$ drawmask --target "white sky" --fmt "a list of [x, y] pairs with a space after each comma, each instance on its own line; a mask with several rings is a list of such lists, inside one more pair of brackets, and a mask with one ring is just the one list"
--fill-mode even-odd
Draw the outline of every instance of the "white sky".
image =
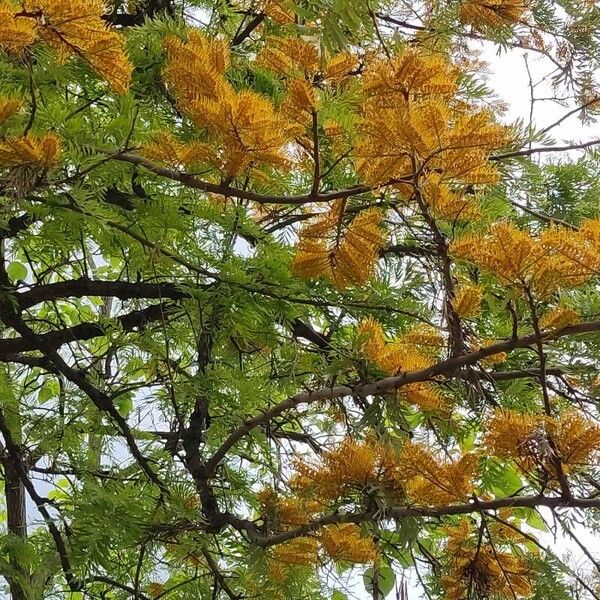
[[[473, 47], [481, 52], [481, 58], [490, 64], [489, 85], [508, 106], [508, 110], [504, 118], [507, 122], [520, 118], [529, 120], [531, 90], [524, 58], [526, 55], [534, 86], [534, 98], [540, 99], [554, 96], [548, 76], [553, 67], [549, 60], [536, 53], [519, 50], [504, 51], [499, 55], [494, 44], [473, 42]], [[576, 113], [552, 130], [552, 135], [556, 142], [586, 141], [597, 135], [600, 129], [596, 124], [582, 125]], [[533, 122], [538, 129], [543, 128], [555, 122], [576, 106], [571, 100], [566, 106], [550, 100], [538, 100], [534, 103]]]

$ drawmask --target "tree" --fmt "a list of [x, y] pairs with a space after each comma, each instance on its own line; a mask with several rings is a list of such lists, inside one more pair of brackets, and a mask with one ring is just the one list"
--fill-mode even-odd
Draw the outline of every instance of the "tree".
[[[599, 97], [594, 78], [600, 42], [600, 10], [593, 1], [507, 0], [405, 3], [392, 0], [136, 0], [0, 0], [0, 321], [0, 426], [5, 525], [0, 552], [0, 569], [12, 598], [230, 598], [347, 598], [337, 575], [354, 570], [372, 599], [408, 595], [399, 575], [409, 568], [429, 599], [599, 598], [600, 565], [578, 532], [600, 530], [599, 337], [600, 229], [597, 140], [564, 146], [550, 138], [557, 125], [507, 124], [470, 44], [486, 39], [502, 52], [523, 49], [552, 65], [555, 96], [571, 98], [565, 113], [593, 123]], [[539, 539], [549, 514], [555, 529], [589, 559], [585, 572], [566, 563]]]

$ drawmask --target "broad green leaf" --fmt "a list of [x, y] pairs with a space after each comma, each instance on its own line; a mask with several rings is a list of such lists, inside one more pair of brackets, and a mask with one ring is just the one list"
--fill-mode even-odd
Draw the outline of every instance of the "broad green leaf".
[[28, 274], [28, 270], [26, 266], [22, 263], [17, 261], [13, 261], [6, 266], [6, 271], [9, 277], [13, 282], [18, 281], [25, 281]]
[[375, 568], [370, 567], [364, 571], [363, 578], [365, 589], [372, 597], [377, 596], [377, 600], [383, 600], [393, 589], [395, 582], [395, 575], [391, 567], [384, 565]]

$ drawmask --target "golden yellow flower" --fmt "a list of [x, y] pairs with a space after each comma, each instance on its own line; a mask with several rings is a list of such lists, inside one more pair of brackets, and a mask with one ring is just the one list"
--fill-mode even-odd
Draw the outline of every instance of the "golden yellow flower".
[[360, 284], [366, 282], [373, 274], [384, 239], [381, 223], [383, 215], [379, 209], [369, 209], [362, 211], [346, 226], [343, 222], [345, 203], [340, 200], [335, 202], [330, 211], [319, 216], [301, 230], [293, 263], [294, 272], [300, 277], [307, 278], [325, 276], [332, 280], [335, 286], [341, 289], [351, 284]]
[[8, 167], [32, 167], [49, 168], [57, 164], [61, 149], [61, 141], [55, 134], [49, 133], [40, 136], [34, 135], [29, 135], [19, 138], [11, 138], [4, 141], [0, 142], [0, 165]]
[[294, 13], [287, 5], [288, 3], [284, 0], [262, 0], [259, 3], [259, 7], [262, 12], [270, 18], [282, 25], [293, 23], [295, 19]]
[[477, 464], [477, 457], [472, 454], [466, 454], [456, 461], [441, 460], [426, 447], [418, 443], [409, 442], [404, 445], [398, 461], [399, 468], [398, 472], [405, 481], [404, 485], [408, 497], [417, 504], [432, 505], [443, 505], [466, 500], [473, 491], [475, 471]]
[[413, 347], [414, 351], [427, 355], [434, 356], [438, 356], [446, 343], [438, 328], [428, 324], [421, 323], [415, 325], [399, 338], [398, 342]]
[[315, 538], [307, 537], [299, 537], [283, 543], [275, 547], [271, 557], [273, 561], [288, 565], [301, 565], [310, 566], [315, 565], [318, 561], [318, 542]]
[[15, 17], [15, 14], [22, 10], [17, 3], [10, 0], [5, 0], [0, 3], [0, 48], [15, 54], [20, 52], [35, 41], [37, 33], [37, 26], [35, 21], [29, 18], [23, 17]]
[[260, 53], [257, 59], [257, 64], [266, 68], [281, 76], [296, 77], [311, 80], [320, 69], [320, 57], [316, 45], [308, 41], [294, 37], [277, 37], [266, 40], [264, 48]]
[[428, 55], [412, 49], [405, 49], [395, 56], [391, 64], [389, 60], [380, 60], [371, 65], [365, 76], [364, 91], [369, 97], [377, 99], [378, 103], [389, 106], [393, 108], [398, 96], [432, 95], [446, 97], [453, 96], [458, 87], [458, 71], [443, 57], [439, 55]]
[[41, 15], [37, 18], [38, 36], [62, 54], [67, 56], [72, 55], [83, 58], [109, 85], [113, 91], [119, 94], [125, 93], [129, 87], [133, 67], [126, 54], [124, 39], [120, 33], [108, 26], [102, 18], [105, 12], [105, 3], [101, 0], [27, 0], [26, 7], [31, 13]]
[[530, 578], [530, 571], [523, 559], [508, 552], [502, 552], [486, 544], [478, 549], [459, 547], [454, 554], [447, 572], [441, 579], [445, 600], [464, 600], [467, 596], [470, 585], [479, 597], [492, 597], [501, 599], [527, 598], [532, 594], [533, 590]]
[[526, 283], [538, 266], [543, 253], [534, 240], [527, 232], [520, 230], [512, 224], [505, 221], [492, 226], [488, 233], [483, 235], [468, 235], [453, 241], [450, 247], [451, 253], [457, 258], [470, 261], [493, 273], [506, 283]]
[[475, 220], [481, 216], [481, 211], [472, 196], [468, 196], [454, 191], [447, 185], [443, 183], [440, 174], [433, 173], [428, 175], [421, 185], [421, 191], [423, 198], [435, 215], [443, 219], [452, 221], [461, 220], [465, 220], [470, 221]]
[[381, 326], [373, 320], [369, 319], [361, 323], [358, 329], [360, 334], [365, 338], [362, 345], [362, 349], [367, 358], [388, 374], [395, 375], [404, 372], [410, 372], [426, 368], [432, 365], [444, 345], [444, 340], [440, 333], [435, 327], [425, 324], [418, 324], [406, 333], [389, 343], [385, 342]]
[[345, 524], [333, 525], [325, 528], [321, 534], [320, 540], [324, 550], [333, 560], [354, 563], [371, 563], [377, 560], [378, 555], [377, 548], [372, 539], [361, 535], [360, 526], [350, 523]]
[[[463, 600], [471, 593], [479, 597], [492, 597], [501, 599], [528, 598], [533, 592], [531, 581], [531, 571], [521, 556], [516, 554], [516, 550], [507, 545], [505, 537], [489, 539], [478, 532], [474, 532], [465, 518], [457, 526], [446, 528], [447, 538], [445, 546], [446, 563], [445, 572], [441, 579], [445, 600]], [[503, 548], [511, 548], [511, 552]]]
[[559, 418], [551, 420], [547, 426], [549, 436], [553, 439], [562, 462], [569, 470], [578, 467], [587, 465], [600, 449], [600, 425], [584, 417], [577, 410], [573, 409], [562, 414]]
[[559, 305], [543, 315], [539, 320], [540, 329], [545, 330], [557, 330], [579, 322], [580, 317], [577, 311], [567, 306]]
[[368, 318], [359, 324], [357, 331], [363, 340], [361, 348], [367, 358], [372, 362], [377, 364], [384, 358], [386, 351], [386, 343], [382, 326], [372, 318]]
[[351, 438], [346, 438], [338, 447], [325, 453], [318, 464], [313, 465], [297, 461], [295, 474], [290, 483], [292, 489], [297, 492], [299, 496], [323, 503], [350, 494], [362, 491], [372, 484], [392, 478], [396, 465], [395, 455], [391, 448], [372, 441], [360, 442]]
[[0, 125], [9, 118], [20, 110], [21, 106], [21, 102], [17, 98], [3, 97], [0, 100]]
[[477, 316], [481, 309], [481, 305], [483, 297], [483, 290], [481, 286], [470, 284], [464, 284], [459, 286], [455, 297], [452, 301], [452, 305], [456, 313], [463, 318], [471, 318]]
[[462, 22], [471, 25], [477, 29], [494, 28], [499, 28], [504, 27], [518, 23], [522, 18], [529, 5], [523, 0], [487, 0], [483, 2], [479, 0], [466, 0], [460, 5], [459, 12], [459, 16]]
[[559, 460], [565, 472], [585, 466], [600, 449], [600, 426], [584, 417], [576, 410], [568, 411], [557, 417], [550, 417], [543, 415], [527, 415], [511, 411], [504, 410], [497, 412], [488, 425], [488, 431], [485, 442], [492, 455], [515, 460], [525, 472], [540, 470], [553, 477], [557, 477], [557, 460]]

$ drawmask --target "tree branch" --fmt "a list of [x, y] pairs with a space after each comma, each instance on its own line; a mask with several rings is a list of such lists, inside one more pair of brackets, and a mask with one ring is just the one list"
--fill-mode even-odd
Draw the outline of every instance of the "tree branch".
[[593, 140], [583, 143], [560, 146], [537, 147], [524, 150], [519, 150], [490, 156], [488, 160], [499, 161], [517, 157], [526, 157], [538, 153], [561, 152], [565, 151], [586, 149], [600, 144], [600, 140]]
[[70, 297], [83, 297], [87, 296], [114, 297], [122, 300], [133, 299], [160, 299], [167, 298], [175, 300], [189, 297], [183, 286], [171, 283], [160, 283], [96, 280], [85, 278], [46, 284], [37, 284], [28, 291], [16, 294], [16, 299], [21, 310], [27, 309], [39, 303]]
[[[77, 325], [33, 336], [14, 338], [0, 339], [0, 361], [7, 362], [12, 362], [15, 354], [40, 349], [40, 344], [53, 351], [64, 345], [72, 342], [92, 339], [106, 334], [106, 326], [101, 323], [84, 322]], [[115, 322], [126, 332], [144, 328], [149, 323], [160, 320], [166, 315], [172, 314], [178, 308], [174, 305], [165, 305], [157, 304], [143, 309], [134, 311], [115, 318]]]
[[[207, 468], [212, 475], [220, 463], [234, 445], [258, 426], [301, 404], [311, 404], [315, 402], [351, 396], [361, 396], [380, 395], [397, 389], [407, 384], [428, 381], [440, 376], [452, 377], [463, 367], [473, 365], [485, 358], [492, 355], [534, 345], [538, 339], [536, 333], [522, 337], [513, 338], [482, 348], [476, 351], [447, 359], [421, 370], [385, 378], [368, 384], [342, 385], [322, 388], [297, 394], [285, 400], [262, 413], [247, 420], [230, 434], [207, 462]], [[590, 321], [541, 334], [542, 342], [547, 342], [567, 336], [600, 331], [600, 321]]]

